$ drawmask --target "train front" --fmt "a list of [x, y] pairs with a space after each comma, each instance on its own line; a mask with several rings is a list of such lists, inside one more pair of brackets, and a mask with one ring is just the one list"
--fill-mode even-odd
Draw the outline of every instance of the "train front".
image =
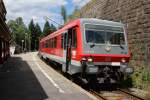
[[133, 68], [128, 66], [129, 61], [130, 57], [130, 53], [128, 48], [127, 37], [126, 33], [125, 32], [124, 25], [120, 23], [116, 22], [108, 21], [104, 20], [90, 19], [86, 20], [82, 19], [81, 21], [82, 25], [82, 29], [83, 47], [83, 54], [81, 60], [83, 76], [84, 76], [85, 74], [86, 78], [91, 78], [91, 76], [97, 77], [102, 83], [107, 82], [112, 83], [119, 82], [124, 75], [126, 74], [130, 74], [133, 72]]

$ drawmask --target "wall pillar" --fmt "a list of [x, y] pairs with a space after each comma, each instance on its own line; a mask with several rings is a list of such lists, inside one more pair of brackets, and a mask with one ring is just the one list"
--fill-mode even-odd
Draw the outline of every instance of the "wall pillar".
[[3, 62], [2, 53], [2, 39], [0, 37], [0, 64], [4, 63]]

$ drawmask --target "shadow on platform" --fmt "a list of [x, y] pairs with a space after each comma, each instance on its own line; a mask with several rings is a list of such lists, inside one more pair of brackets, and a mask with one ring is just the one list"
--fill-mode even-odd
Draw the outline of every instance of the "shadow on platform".
[[4, 63], [4, 66], [0, 73], [0, 100], [44, 100], [48, 98], [42, 87], [38, 81], [32, 70], [31, 71], [30, 67], [26, 61], [24, 61], [19, 57], [11, 57], [5, 65]]

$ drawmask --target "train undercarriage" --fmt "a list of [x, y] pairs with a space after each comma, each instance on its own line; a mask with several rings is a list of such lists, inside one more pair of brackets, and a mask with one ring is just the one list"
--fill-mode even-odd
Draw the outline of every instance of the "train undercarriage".
[[[77, 71], [73, 74], [71, 74], [68, 72], [75, 69], [71, 69], [74, 67], [75, 68], [73, 65], [72, 68], [68, 68], [68, 70], [65, 65], [65, 67], [66, 71], [63, 70], [63, 65], [58, 62], [54, 61], [55, 60], [51, 60], [48, 58], [44, 58], [47, 62], [54, 63], [52, 64], [64, 74], [66, 75], [70, 75], [68, 76], [71, 77], [72, 80], [75, 80], [79, 78], [83, 80], [86, 83], [92, 85], [90, 86], [95, 86], [93, 85], [97, 83], [100, 84], [115, 84], [119, 85], [124, 78], [124, 75], [128, 74], [124, 71], [127, 70], [122, 68], [125, 68], [120, 66], [104, 65], [94, 65], [92, 62], [82, 61], [81, 62], [80, 70]], [[128, 73], [129, 74], [130, 72], [131, 74], [133, 70], [130, 69]], [[56, 67], [59, 66], [59, 68]], [[41, 57], [43, 58], [42, 55]], [[70, 64], [69, 67], [71, 66]]]

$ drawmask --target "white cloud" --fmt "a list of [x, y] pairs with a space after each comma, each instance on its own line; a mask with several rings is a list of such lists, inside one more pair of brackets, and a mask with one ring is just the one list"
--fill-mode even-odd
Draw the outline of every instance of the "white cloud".
[[90, 1], [92, 0], [73, 0], [74, 5], [79, 6], [77, 7], [82, 7]]
[[7, 17], [8, 21], [10, 19], [14, 19], [18, 17], [23, 17], [25, 23], [28, 24], [31, 19], [33, 18], [35, 22], [44, 23], [44, 18], [42, 17], [46, 16], [49, 16], [54, 19], [56, 20], [60, 19], [60, 15], [56, 12], [59, 12], [54, 10], [55, 9], [62, 5], [66, 5], [67, 4], [67, 0], [4, 0], [5, 6], [6, 4], [7, 13]]

